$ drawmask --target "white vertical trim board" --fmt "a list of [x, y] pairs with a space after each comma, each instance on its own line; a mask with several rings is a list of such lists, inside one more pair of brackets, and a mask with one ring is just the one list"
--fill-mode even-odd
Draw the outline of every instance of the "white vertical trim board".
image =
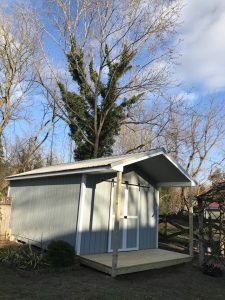
[[10, 197], [10, 185], [8, 186], [7, 197]]
[[79, 204], [78, 219], [76, 237], [76, 254], [79, 255], [80, 255], [81, 244], [82, 228], [84, 212], [85, 197], [86, 189], [86, 174], [82, 174], [81, 182], [80, 195]]
[[123, 216], [127, 216], [128, 218], [128, 185], [126, 185], [125, 190], [124, 200], [123, 205], [124, 203], [123, 211], [123, 215], [120, 216], [120, 219], [122, 219], [121, 225], [123, 226], [122, 244], [122, 246], [121, 250], [122, 250], [126, 251], [127, 247], [127, 224], [128, 220], [123, 218], [125, 217]]
[[159, 190], [155, 189], [154, 191], [156, 204], [157, 205], [156, 218], [156, 248], [158, 248], [158, 244], [159, 230]]
[[137, 217], [138, 219], [137, 223], [138, 221], [137, 226], [138, 226], [137, 231], [137, 250], [139, 250], [140, 240], [140, 216], [141, 218], [140, 214], [140, 210], [141, 196], [141, 188], [139, 185], [139, 190], [138, 205], [138, 210]]
[[108, 252], [112, 252], [111, 245], [112, 238], [113, 222], [114, 220], [113, 215], [114, 199], [114, 183], [112, 183], [111, 192], [110, 209], [109, 223], [109, 227], [108, 244]]

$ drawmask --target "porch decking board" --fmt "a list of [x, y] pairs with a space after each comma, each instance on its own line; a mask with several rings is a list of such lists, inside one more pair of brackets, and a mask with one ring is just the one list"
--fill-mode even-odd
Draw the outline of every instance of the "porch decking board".
[[[192, 257], [188, 255], [174, 252], [160, 249], [149, 249], [145, 250], [134, 251], [124, 252], [120, 252], [118, 256], [118, 265], [116, 274], [119, 275], [137, 272], [153, 269], [157, 269], [171, 266], [188, 262], [192, 261]], [[82, 264], [111, 275], [112, 273], [112, 253], [104, 253], [102, 254], [85, 255], [80, 257]]]

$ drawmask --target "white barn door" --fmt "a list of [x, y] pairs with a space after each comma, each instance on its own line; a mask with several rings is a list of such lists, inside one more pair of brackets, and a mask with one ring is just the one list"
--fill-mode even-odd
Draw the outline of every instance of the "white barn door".
[[[130, 251], [139, 249], [139, 211], [140, 195], [140, 191], [139, 186], [125, 185], [124, 183], [122, 186], [121, 208], [120, 219], [120, 232], [119, 230], [120, 238], [120, 244], [119, 251]], [[112, 188], [111, 198], [110, 217], [109, 235], [108, 250], [110, 253], [112, 250], [112, 246], [114, 223], [115, 218], [114, 211], [114, 202], [115, 198], [116, 184]]]

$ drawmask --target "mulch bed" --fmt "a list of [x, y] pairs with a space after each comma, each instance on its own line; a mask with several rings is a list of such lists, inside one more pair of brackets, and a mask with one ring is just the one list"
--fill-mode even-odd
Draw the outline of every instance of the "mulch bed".
[[0, 295], [0, 299], [70, 299], [165, 299], [169, 300], [182, 299], [202, 299], [200, 300], [217, 299], [225, 300], [225, 276], [219, 278], [215, 278], [205, 275], [198, 269], [191, 264], [186, 264], [158, 270], [155, 270], [120, 276], [114, 279], [109, 276], [91, 269], [81, 266], [68, 270], [50, 270], [47, 272], [28, 272], [20, 271], [1, 265], [0, 266], [0, 280], [1, 284]]

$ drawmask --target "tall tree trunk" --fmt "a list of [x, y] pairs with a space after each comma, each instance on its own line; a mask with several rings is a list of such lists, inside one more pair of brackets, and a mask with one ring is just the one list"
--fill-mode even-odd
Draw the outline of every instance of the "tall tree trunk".
[[95, 140], [94, 149], [93, 158], [97, 158], [98, 156], [99, 142], [99, 137], [97, 134]]
[[182, 201], [188, 212], [189, 212], [189, 206], [188, 201], [186, 195], [186, 188], [182, 187], [181, 189], [181, 193], [180, 198], [181, 196]]

